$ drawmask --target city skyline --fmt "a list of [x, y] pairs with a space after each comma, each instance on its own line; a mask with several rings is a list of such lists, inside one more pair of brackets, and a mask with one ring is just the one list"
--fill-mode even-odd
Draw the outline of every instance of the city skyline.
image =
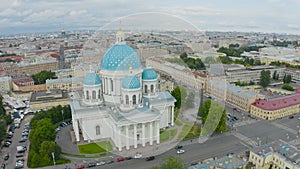
[[[100, 29], [104, 26], [121, 18], [128, 18], [134, 16], [140, 16], [141, 19], [134, 20], [138, 23], [147, 15], [147, 20], [149, 20], [149, 16], [155, 18], [152, 20], [157, 20], [156, 23], [161, 23], [158, 16], [152, 14], [159, 14], [167, 17], [172, 17], [194, 25], [198, 30], [209, 31], [231, 31], [281, 33], [299, 34], [300, 22], [297, 17], [300, 12], [296, 10], [300, 5], [296, 0], [289, 0], [285, 1], [281, 0], [246, 1], [244, 0], [236, 2], [232, 0], [226, 2], [218, 0], [197, 2], [193, 0], [187, 1], [162, 1], [142, 2], [134, 0], [130, 1], [120, 0], [112, 2], [104, 0], [97, 0], [87, 1], [83, 0], [69, 1], [62, 1], [58, 0], [52, 1], [40, 1], [36, 2], [29, 0], [17, 0], [10, 2], [0, 0], [1, 4], [0, 11], [0, 27], [2, 35], [23, 33], [46, 32], [57, 31], [63, 28], [67, 30], [77, 30]], [[150, 29], [154, 26], [144, 21], [142, 25], [146, 28]], [[170, 29], [173, 24], [170, 24], [166, 29]]]

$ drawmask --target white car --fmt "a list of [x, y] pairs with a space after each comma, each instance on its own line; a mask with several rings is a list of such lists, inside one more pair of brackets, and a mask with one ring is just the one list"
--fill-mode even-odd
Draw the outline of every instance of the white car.
[[183, 154], [185, 151], [183, 149], [179, 149], [178, 151], [177, 149], [177, 154]]
[[97, 166], [105, 165], [107, 163], [104, 161], [99, 161], [101, 162], [97, 162], [96, 165]]
[[134, 157], [136, 159], [142, 158], [142, 154], [141, 153], [137, 153]]

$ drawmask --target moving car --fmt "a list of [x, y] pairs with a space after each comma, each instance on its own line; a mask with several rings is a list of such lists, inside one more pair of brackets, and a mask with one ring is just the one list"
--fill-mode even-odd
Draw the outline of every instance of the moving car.
[[183, 149], [179, 149], [178, 151], [177, 149], [177, 154], [183, 154], [185, 151]]
[[9, 158], [9, 154], [7, 154], [4, 156], [4, 160], [7, 161]]

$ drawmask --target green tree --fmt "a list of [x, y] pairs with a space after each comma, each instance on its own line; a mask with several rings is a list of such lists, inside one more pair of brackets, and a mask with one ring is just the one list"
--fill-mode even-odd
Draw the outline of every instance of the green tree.
[[176, 108], [180, 109], [182, 104], [183, 104], [187, 95], [186, 89], [184, 87], [178, 86], [171, 92], [171, 93], [174, 98], [176, 99], [175, 106]]
[[292, 79], [292, 77], [289, 73], [286, 77], [287, 84], [288, 83], [290, 83]]
[[201, 115], [202, 122], [203, 126], [202, 130], [202, 134], [208, 134], [214, 132], [220, 133], [221, 132], [228, 130], [228, 128], [226, 125], [226, 111], [224, 107], [219, 105], [218, 103], [210, 100], [206, 100], [204, 103], [203, 107], [200, 107], [199, 110], [199, 115]]
[[283, 83], [287, 83], [287, 76], [288, 75], [284, 74], [283, 81]]
[[55, 79], [57, 78], [55, 74], [55, 72], [47, 71], [43, 70], [45, 71], [41, 71], [40, 73], [35, 74], [31, 76], [33, 78], [34, 82], [36, 85], [39, 84], [43, 84], [45, 83], [47, 79]]
[[286, 83], [282, 85], [282, 89], [289, 90], [290, 91], [294, 91], [294, 88], [290, 85]]
[[265, 88], [269, 85], [270, 81], [270, 71], [269, 70], [265, 71], [267, 70], [263, 70], [262, 72], [261, 70], [260, 81], [260, 85], [264, 88]]
[[7, 136], [6, 130], [7, 126], [5, 119], [1, 118], [0, 119], [0, 144]]
[[52, 141], [43, 141], [41, 145], [39, 150], [39, 154], [44, 157], [48, 157], [45, 159], [50, 159], [48, 160], [52, 161], [52, 152], [54, 152], [55, 160], [58, 160], [60, 156], [61, 150], [59, 146], [54, 143], [56, 142]]
[[168, 156], [170, 157], [165, 157], [162, 162], [160, 169], [184, 169], [187, 167], [185, 167], [181, 158], [174, 156]]
[[273, 78], [275, 81], [277, 76], [277, 71], [276, 69], [273, 73], [272, 79]]
[[36, 127], [31, 130], [29, 139], [31, 143], [31, 149], [36, 152], [39, 152], [40, 147], [43, 141], [54, 141], [56, 136], [55, 132], [55, 128], [52, 123], [51, 120], [52, 119], [46, 118], [44, 119], [42, 119], [37, 122]]

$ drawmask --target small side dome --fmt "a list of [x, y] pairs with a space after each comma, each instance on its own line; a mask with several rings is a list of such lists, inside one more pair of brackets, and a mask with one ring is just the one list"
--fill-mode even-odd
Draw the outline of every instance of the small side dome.
[[145, 80], [155, 80], [159, 77], [158, 76], [154, 69], [152, 68], [146, 68], [142, 73], [142, 79]]
[[88, 72], [84, 78], [83, 84], [86, 85], [100, 85], [102, 82], [99, 76], [97, 76], [99, 75], [93, 72], [89, 72], [89, 74]]
[[125, 89], [137, 89], [141, 87], [140, 81], [138, 77], [136, 76], [125, 76], [122, 81], [122, 88]]

